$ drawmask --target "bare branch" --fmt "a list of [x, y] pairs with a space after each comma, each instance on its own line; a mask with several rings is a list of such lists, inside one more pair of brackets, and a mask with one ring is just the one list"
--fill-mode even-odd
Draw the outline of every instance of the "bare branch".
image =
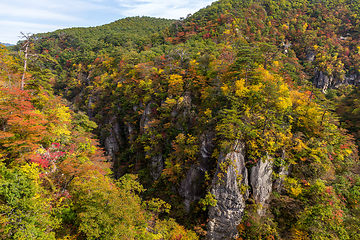
[[23, 42], [22, 48], [24, 52], [25, 55], [24, 66], [23, 74], [21, 80], [21, 90], [24, 90], [25, 81], [25, 77], [27, 69], [27, 62], [29, 53], [28, 52], [30, 44], [33, 39], [33, 34], [29, 33], [25, 34], [22, 32], [20, 32], [22, 36], [20, 37], [24, 39], [25, 39], [24, 44]]

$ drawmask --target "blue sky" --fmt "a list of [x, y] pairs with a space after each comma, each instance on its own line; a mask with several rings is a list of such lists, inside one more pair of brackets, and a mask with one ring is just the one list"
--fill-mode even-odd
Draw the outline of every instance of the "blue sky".
[[178, 19], [181, 17], [186, 17], [188, 13], [193, 13], [215, 1], [216, 0], [201, 0], [197, 1], [187, 0], [0, 0], [0, 42], [15, 44], [20, 38], [20, 32], [27, 33], [38, 33], [49, 32], [64, 28], [97, 26], [109, 23], [128, 16], [145, 16], [158, 17], [172, 19]]

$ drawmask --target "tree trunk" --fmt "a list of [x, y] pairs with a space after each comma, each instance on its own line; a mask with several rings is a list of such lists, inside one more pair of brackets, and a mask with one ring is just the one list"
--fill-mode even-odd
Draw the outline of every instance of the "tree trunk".
[[21, 90], [24, 90], [25, 81], [25, 77], [27, 68], [27, 64], [28, 50], [28, 43], [26, 43], [25, 52], [24, 70], [23, 73], [21, 81]]

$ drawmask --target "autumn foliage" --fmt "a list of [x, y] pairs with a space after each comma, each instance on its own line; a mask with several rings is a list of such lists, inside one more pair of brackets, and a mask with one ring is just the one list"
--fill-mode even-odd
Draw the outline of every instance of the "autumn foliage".
[[[266, 215], [261, 218], [257, 213], [258, 206], [252, 196], [247, 200], [243, 220], [238, 227], [239, 239], [359, 239], [359, 177], [357, 144], [360, 134], [357, 126], [359, 93], [349, 84], [356, 83], [360, 75], [359, 1], [275, 1], [221, 0], [183, 19], [174, 21], [144, 17], [126, 18], [110, 24], [93, 28], [74, 28], [36, 35], [37, 39], [30, 50], [40, 58], [30, 62], [24, 91], [19, 89], [22, 70], [22, 55], [11, 54], [4, 48], [0, 48], [0, 171], [0, 224], [4, 238], [44, 238], [43, 231], [49, 239], [194, 239], [206, 235], [207, 209], [217, 203], [210, 192], [219, 156], [228, 153], [237, 141], [244, 143], [245, 167], [249, 170], [266, 156], [271, 156], [273, 169], [272, 181], [282, 181], [281, 188], [272, 190]], [[178, 190], [195, 171], [201, 172], [192, 187], [196, 194], [187, 206]], [[326, 84], [318, 83], [320, 76], [327, 80]], [[247, 191], [248, 187], [243, 185], [241, 191]], [[12, 49], [21, 50], [20, 44]], [[36, 202], [40, 195], [44, 201]], [[43, 223], [37, 215], [44, 216]], [[287, 174], [279, 174], [282, 168]], [[21, 205], [19, 212], [12, 214]]]

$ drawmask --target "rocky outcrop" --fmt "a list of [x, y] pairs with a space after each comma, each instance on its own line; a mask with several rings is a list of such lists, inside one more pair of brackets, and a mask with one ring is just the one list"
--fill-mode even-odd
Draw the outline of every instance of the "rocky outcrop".
[[349, 85], [359, 85], [360, 81], [359, 75], [357, 74], [350, 74], [350, 75], [345, 77], [345, 79], [344, 84]]
[[314, 51], [312, 50], [308, 50], [310, 51], [307, 51], [306, 55], [307, 61], [312, 62], [315, 60], [315, 56], [316, 56]]
[[332, 86], [333, 82], [333, 78], [331, 75], [330, 77], [322, 73], [324, 72], [320, 71], [316, 71], [316, 73], [314, 77], [314, 83], [313, 81], [314, 86], [322, 90], [323, 93], [326, 93], [327, 89]]
[[240, 223], [244, 214], [245, 202], [244, 194], [241, 189], [241, 184], [247, 183], [247, 170], [245, 166], [244, 155], [244, 144], [241, 142], [237, 142], [232, 151], [225, 156], [223, 154], [219, 156], [217, 168], [212, 184], [212, 188], [211, 192], [217, 201], [217, 205], [209, 208], [209, 221], [207, 227], [208, 230], [207, 239], [235, 239], [238, 235], [237, 227]]
[[114, 116], [109, 123], [113, 127], [109, 129], [109, 133], [108, 136], [105, 137], [104, 142], [104, 147], [106, 151], [107, 155], [109, 155], [114, 161], [115, 157], [115, 153], [119, 151], [119, 146], [120, 138], [119, 133], [120, 135], [120, 127]]
[[208, 133], [202, 135], [200, 139], [201, 142], [200, 147], [200, 153], [198, 163], [190, 168], [186, 175], [185, 179], [181, 183], [179, 189], [179, 193], [184, 199], [185, 211], [188, 213], [190, 210], [190, 206], [191, 202], [201, 199], [204, 195], [205, 191], [202, 185], [205, 179], [205, 174], [209, 169], [209, 165], [208, 161], [212, 158], [211, 157], [214, 147], [213, 138], [215, 137], [215, 133]]
[[348, 76], [346, 76], [342, 79], [334, 79], [334, 77], [325, 75], [322, 71], [316, 71], [313, 82], [315, 87], [320, 88], [324, 94], [327, 90], [331, 88], [337, 88], [342, 85], [359, 85], [360, 81], [360, 77], [356, 74], [351, 74]]
[[[160, 176], [164, 168], [164, 160], [162, 154], [158, 154], [158, 155], [151, 157], [150, 166], [150, 174], [155, 182]], [[151, 117], [151, 105], [155, 103], [151, 102], [146, 105], [146, 106], [140, 121], [140, 130], [144, 133], [146, 133], [151, 124], [149, 123], [153, 120]], [[149, 151], [147, 154], [150, 155]]]
[[88, 105], [88, 109], [87, 113], [89, 118], [95, 117], [94, 116], [94, 115], [92, 107], [93, 100], [92, 96], [89, 96]]
[[[316, 68], [313, 82], [314, 86], [322, 90], [323, 93], [326, 93], [327, 90], [331, 88], [337, 88], [342, 85], [359, 85], [360, 81], [360, 77], [359, 75], [355, 73], [345, 76], [341, 78], [335, 78], [331, 75], [329, 76], [325, 74], [321, 71], [318, 71]], [[306, 55], [307, 61], [311, 62], [315, 62], [316, 55], [314, 51], [312, 50], [307, 50]], [[340, 40], [346, 40], [347, 37], [340, 37]]]
[[281, 194], [285, 192], [284, 184], [285, 178], [286, 177], [290, 174], [291, 170], [291, 165], [287, 166], [280, 166], [278, 170], [278, 174], [279, 176], [275, 181], [273, 185], [273, 189], [277, 192]]
[[258, 205], [257, 212], [260, 216], [264, 216], [269, 202], [270, 194], [272, 191], [272, 177], [273, 167], [272, 160], [268, 155], [264, 160], [260, 159], [255, 166], [251, 168], [250, 183], [252, 188], [252, 192], [255, 202]]
[[202, 169], [200, 165], [196, 165], [191, 167], [189, 171], [188, 171], [184, 180], [182, 181], [178, 191], [180, 195], [184, 198], [184, 202], [185, 210], [188, 213], [190, 210], [190, 205], [193, 201], [201, 199], [201, 198], [203, 194], [203, 190], [201, 184], [204, 180], [205, 174], [205, 169]]
[[164, 160], [162, 155], [160, 154], [156, 156], [153, 156], [151, 159], [151, 165], [150, 174], [155, 182], [160, 176], [164, 168]]
[[206, 162], [211, 159], [214, 147], [213, 138], [214, 140], [215, 134], [210, 132], [211, 133], [204, 134], [201, 136], [200, 141], [200, 165], [201, 163], [202, 162]]
[[149, 103], [145, 108], [142, 116], [140, 122], [140, 129], [145, 132], [146, 132], [146, 128], [147, 128], [150, 121], [151, 108], [151, 104], [153, 103]]
[[133, 141], [133, 137], [134, 129], [133, 125], [130, 123], [126, 123], [127, 133], [127, 134], [129, 138], [130, 142]]

